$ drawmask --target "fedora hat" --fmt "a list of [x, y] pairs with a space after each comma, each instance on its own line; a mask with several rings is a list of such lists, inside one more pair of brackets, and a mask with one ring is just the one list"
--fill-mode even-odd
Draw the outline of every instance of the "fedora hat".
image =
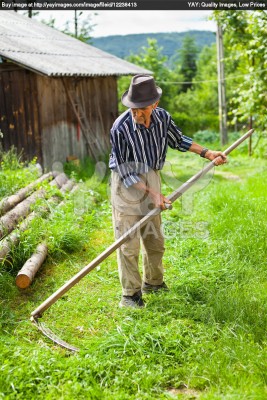
[[145, 107], [154, 103], [160, 99], [162, 92], [161, 88], [156, 86], [154, 79], [151, 75], [143, 74], [139, 74], [134, 76], [133, 75], [129, 89], [122, 96], [121, 100], [123, 105], [130, 108], [136, 108]]

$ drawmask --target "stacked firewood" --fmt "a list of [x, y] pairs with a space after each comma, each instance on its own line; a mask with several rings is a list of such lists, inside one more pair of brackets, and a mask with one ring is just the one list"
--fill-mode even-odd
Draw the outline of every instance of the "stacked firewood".
[[[12, 248], [18, 244], [20, 240], [20, 234], [28, 228], [32, 220], [44, 212], [44, 210], [32, 211], [32, 207], [39, 199], [43, 199], [47, 197], [46, 190], [40, 186], [41, 184], [49, 181], [49, 185], [56, 187], [60, 190], [62, 194], [75, 190], [77, 186], [73, 180], [69, 179], [64, 173], [54, 172], [45, 173], [35, 181], [28, 185], [9, 197], [5, 198], [0, 201], [0, 262], [5, 262]], [[34, 253], [26, 262], [18, 273], [16, 279], [16, 285], [20, 288], [27, 288], [33, 280], [35, 275], [47, 257], [48, 251], [47, 244], [42, 241], [37, 247]], [[64, 200], [60, 202], [59, 197], [53, 196], [48, 199], [48, 203], [59, 203], [58, 206], [62, 205]], [[49, 207], [47, 207], [46, 212], [49, 212]]]

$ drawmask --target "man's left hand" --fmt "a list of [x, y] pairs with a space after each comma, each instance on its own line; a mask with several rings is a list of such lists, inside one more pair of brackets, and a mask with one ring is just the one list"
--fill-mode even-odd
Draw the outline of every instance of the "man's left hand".
[[215, 163], [214, 163], [216, 166], [221, 165], [225, 163], [227, 163], [227, 159], [226, 155], [222, 152], [220, 151], [216, 151], [208, 150], [205, 155], [205, 158], [210, 159], [208, 160], [212, 161], [216, 159]]

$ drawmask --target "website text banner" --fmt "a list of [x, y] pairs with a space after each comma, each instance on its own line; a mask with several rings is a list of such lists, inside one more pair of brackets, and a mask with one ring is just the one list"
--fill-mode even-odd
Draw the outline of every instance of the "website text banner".
[[61, 0], [45, 0], [47, 1], [40, 0], [36, 1], [24, 0], [8, 0], [2, 1], [0, 0], [0, 10], [83, 10], [267, 10], [267, 0], [259, 0], [258, 2], [254, 2], [242, 0], [237, 1], [233, 0], [203, 1], [168, 0], [139, 0], [127, 2], [128, 1], [89, 1], [69, 0], [65, 1]]

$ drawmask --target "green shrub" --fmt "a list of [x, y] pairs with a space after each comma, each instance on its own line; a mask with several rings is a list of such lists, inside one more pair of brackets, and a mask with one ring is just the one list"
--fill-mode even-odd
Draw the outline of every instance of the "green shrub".
[[218, 143], [219, 141], [219, 136], [218, 132], [216, 132], [209, 130], [201, 130], [197, 132], [196, 132], [193, 136], [194, 141], [200, 144], [209, 144]]
[[218, 117], [208, 113], [200, 115], [190, 115], [184, 112], [172, 112], [172, 117], [176, 124], [182, 131], [185, 135], [190, 136], [194, 136], [196, 131], [203, 130], [213, 130], [218, 131]]

